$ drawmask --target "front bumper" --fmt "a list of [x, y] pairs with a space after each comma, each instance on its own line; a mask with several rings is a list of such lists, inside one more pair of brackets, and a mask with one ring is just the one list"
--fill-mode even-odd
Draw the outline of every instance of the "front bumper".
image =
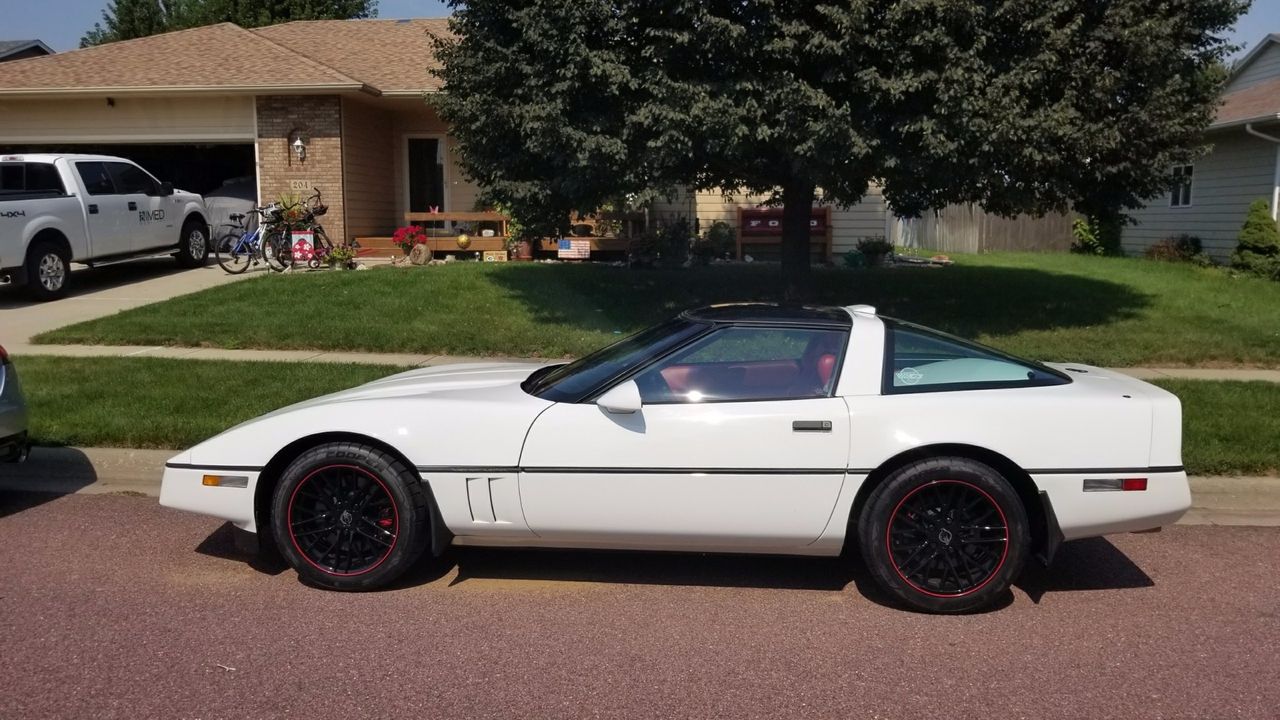
[[[256, 483], [261, 473], [259, 469], [229, 468], [203, 468], [169, 462], [163, 473], [159, 502], [162, 506], [202, 514], [229, 521], [241, 529], [256, 533], [254, 505]], [[216, 486], [203, 485], [203, 479], [207, 474], [237, 480], [244, 478], [244, 487]]]
[[[1191, 496], [1186, 472], [1151, 472], [1132, 471], [1115, 473], [1032, 474], [1039, 489], [1047, 494], [1065, 541], [1110, 534], [1154, 529], [1175, 523], [1191, 506]], [[1086, 479], [1136, 478], [1147, 478], [1147, 489], [1142, 491], [1084, 491], [1083, 486]]]

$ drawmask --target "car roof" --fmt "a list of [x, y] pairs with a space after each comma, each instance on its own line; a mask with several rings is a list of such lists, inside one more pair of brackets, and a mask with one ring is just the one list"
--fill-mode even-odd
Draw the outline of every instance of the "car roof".
[[689, 320], [724, 324], [815, 325], [849, 328], [852, 324], [852, 317], [849, 309], [832, 306], [814, 306], [768, 303], [734, 303], [713, 305], [684, 311], [680, 316]]

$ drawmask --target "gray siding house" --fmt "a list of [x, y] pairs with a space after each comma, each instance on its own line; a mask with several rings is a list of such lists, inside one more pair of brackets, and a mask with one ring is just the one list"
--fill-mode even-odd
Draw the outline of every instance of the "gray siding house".
[[1258, 198], [1269, 201], [1275, 218], [1280, 200], [1280, 33], [1270, 35], [1235, 64], [1224, 91], [1222, 104], [1205, 138], [1213, 149], [1190, 164], [1170, 169], [1175, 180], [1169, 192], [1130, 214], [1138, 223], [1124, 229], [1123, 246], [1126, 253], [1139, 254], [1158, 240], [1183, 234], [1199, 236], [1206, 251], [1218, 261], [1226, 261], [1233, 250], [1249, 204]]

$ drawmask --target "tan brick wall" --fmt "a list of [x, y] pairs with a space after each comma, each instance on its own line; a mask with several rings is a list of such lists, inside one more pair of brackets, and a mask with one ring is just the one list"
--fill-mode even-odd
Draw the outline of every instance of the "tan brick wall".
[[[261, 96], [256, 99], [258, 168], [260, 203], [271, 202], [285, 195], [312, 195], [312, 185], [321, 191], [329, 211], [321, 220], [330, 239], [336, 243], [347, 239], [343, 177], [342, 106], [339, 96]], [[306, 160], [299, 161], [289, 146], [289, 136], [297, 128], [307, 137]], [[298, 183], [304, 189], [292, 189], [291, 183]]]

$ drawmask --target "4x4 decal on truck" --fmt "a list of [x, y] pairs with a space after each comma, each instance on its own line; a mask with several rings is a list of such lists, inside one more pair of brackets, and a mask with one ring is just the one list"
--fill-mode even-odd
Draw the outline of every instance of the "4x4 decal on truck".
[[25, 211], [20, 210], [16, 211], [10, 211], [0, 212], [0, 217], [6, 218], [25, 217], [26, 215]]
[[161, 209], [150, 211], [138, 211], [139, 222], [146, 223], [165, 220], [165, 212]]

